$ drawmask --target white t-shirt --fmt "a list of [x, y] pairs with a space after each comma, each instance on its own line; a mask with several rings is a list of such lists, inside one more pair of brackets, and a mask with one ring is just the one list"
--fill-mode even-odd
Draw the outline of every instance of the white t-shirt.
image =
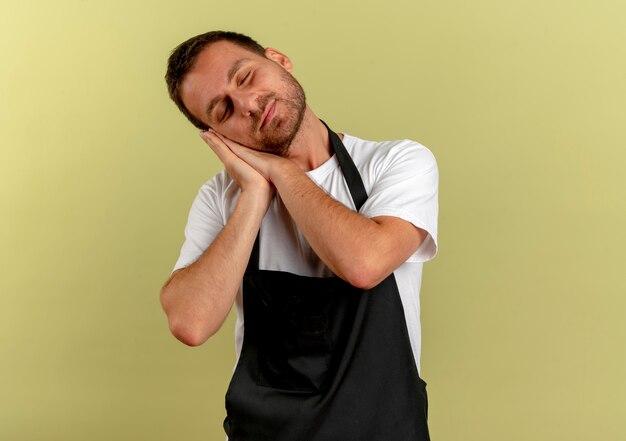
[[[413, 352], [418, 370], [420, 366], [421, 334], [419, 293], [421, 284], [423, 263], [433, 258], [437, 254], [438, 170], [436, 161], [431, 151], [416, 142], [407, 140], [376, 142], [363, 140], [344, 133], [343, 142], [362, 178], [368, 198], [359, 212], [366, 217], [393, 216], [403, 219], [428, 232], [428, 236], [414, 254], [394, 272], [405, 313], [407, 326]], [[290, 272], [303, 276], [328, 277], [333, 274], [313, 251], [289, 215], [278, 194], [272, 202], [262, 222], [260, 240], [260, 269]], [[185, 231], [186, 238], [174, 270], [185, 267], [197, 260], [222, 229], [234, 209], [239, 193], [239, 187], [223, 170], [202, 186], [192, 205]], [[332, 156], [329, 160], [306, 175], [335, 199], [354, 210], [354, 204], [336, 157]], [[242, 292], [240, 287], [235, 303], [237, 318], [235, 333], [237, 359], [242, 347], [244, 327]]]

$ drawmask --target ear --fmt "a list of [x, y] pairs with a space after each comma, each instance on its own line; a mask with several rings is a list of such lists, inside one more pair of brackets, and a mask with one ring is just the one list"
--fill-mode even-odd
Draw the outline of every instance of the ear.
[[293, 66], [291, 60], [286, 55], [279, 51], [273, 48], [265, 48], [265, 57], [275, 62], [289, 72], [292, 72]]

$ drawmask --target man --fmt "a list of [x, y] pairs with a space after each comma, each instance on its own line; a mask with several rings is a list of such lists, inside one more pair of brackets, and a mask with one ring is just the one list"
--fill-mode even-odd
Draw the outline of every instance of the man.
[[224, 164], [225, 170], [202, 186], [191, 208], [180, 257], [160, 296], [173, 335], [190, 346], [200, 345], [220, 328], [234, 303], [237, 311], [236, 340], [237, 364], [226, 398], [227, 417], [223, 425], [230, 440], [314, 441], [341, 440], [428, 440], [426, 384], [418, 377], [420, 343], [419, 292], [423, 263], [436, 255], [438, 174], [435, 159], [428, 149], [412, 141], [370, 142], [345, 134], [337, 135], [314, 115], [298, 82], [291, 76], [292, 62], [278, 50], [261, 46], [242, 34], [217, 31], [196, 36], [178, 46], [169, 58], [166, 79], [171, 99], [198, 129], [202, 138]]

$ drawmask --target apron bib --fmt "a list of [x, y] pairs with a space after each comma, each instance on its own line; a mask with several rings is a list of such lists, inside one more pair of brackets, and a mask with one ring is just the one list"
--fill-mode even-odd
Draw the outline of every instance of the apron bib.
[[[244, 337], [240, 356], [226, 395], [227, 416], [223, 426], [231, 441], [428, 441], [426, 383], [419, 377], [409, 340], [403, 307], [393, 273], [371, 290], [357, 289], [338, 277], [322, 278], [301, 276], [281, 271], [259, 270], [259, 235], [257, 237], [243, 282]], [[339, 137], [328, 128], [331, 142], [357, 210], [363, 205], [367, 197], [360, 175]]]

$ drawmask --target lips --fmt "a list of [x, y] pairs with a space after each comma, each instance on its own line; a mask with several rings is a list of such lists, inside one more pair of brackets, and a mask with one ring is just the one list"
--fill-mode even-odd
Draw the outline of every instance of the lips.
[[264, 110], [264, 112], [261, 119], [261, 124], [259, 128], [259, 130], [263, 129], [271, 120], [273, 117], [275, 112], [276, 100], [272, 100], [271, 102], [267, 104]]

